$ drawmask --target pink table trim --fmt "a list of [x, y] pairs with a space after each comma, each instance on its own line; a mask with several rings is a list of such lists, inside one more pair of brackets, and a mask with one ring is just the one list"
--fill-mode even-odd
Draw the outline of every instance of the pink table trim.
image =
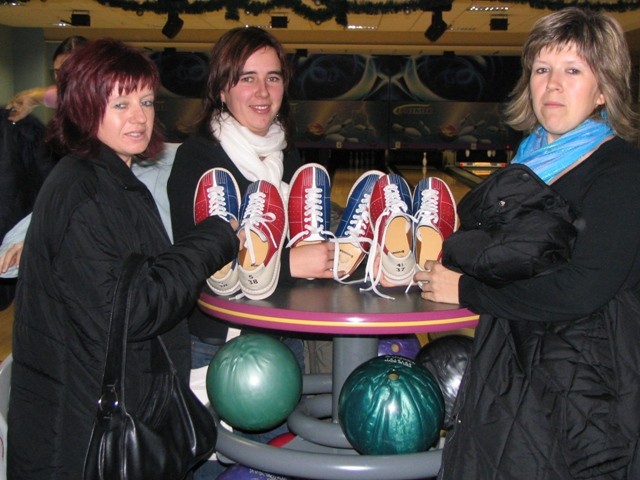
[[237, 324], [269, 329], [326, 334], [387, 335], [450, 330], [476, 327], [478, 315], [466, 309], [455, 306], [447, 308], [437, 304], [437, 309], [403, 312], [366, 313], [333, 311], [307, 311], [257, 305], [241, 300], [231, 300], [227, 298], [203, 293], [199, 301], [199, 307], [212, 316]]

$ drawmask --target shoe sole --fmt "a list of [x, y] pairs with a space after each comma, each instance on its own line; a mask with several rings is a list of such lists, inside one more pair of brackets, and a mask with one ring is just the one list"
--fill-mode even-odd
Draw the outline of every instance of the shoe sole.
[[[246, 250], [242, 250], [239, 255], [238, 260], [240, 272], [242, 276], [251, 278], [252, 272], [256, 272], [262, 267], [264, 267], [264, 263], [259, 262], [259, 259], [265, 260], [268, 252], [268, 241], [263, 241], [255, 232], [250, 232], [251, 240], [252, 241], [257, 263], [251, 263], [251, 258]], [[254, 300], [261, 300], [270, 296], [277, 286], [280, 272], [281, 262], [278, 257], [281, 255], [282, 248], [286, 235], [283, 235], [279, 243], [280, 247], [271, 260], [277, 262], [269, 283], [259, 290], [252, 290], [241, 286], [243, 294], [248, 298]]]
[[338, 272], [343, 272], [343, 276], [351, 276], [362, 262], [366, 255], [359, 247], [351, 243], [344, 243], [346, 244], [341, 244], [338, 253], [339, 257], [338, 264]]
[[[413, 275], [415, 265], [415, 261], [412, 252], [412, 242], [411, 223], [406, 217], [396, 217], [387, 224], [387, 230], [385, 240], [385, 249], [394, 257], [400, 259], [407, 259], [402, 263], [407, 263], [407, 270], [399, 276], [396, 272], [390, 271], [386, 268], [385, 261], [383, 264], [383, 274], [386, 279], [392, 283], [401, 285], [409, 282]], [[413, 259], [414, 261], [407, 261]]]
[[416, 231], [416, 262], [419, 267], [422, 268], [427, 260], [439, 260], [443, 246], [443, 240], [441, 234], [434, 228], [427, 226], [420, 226]]

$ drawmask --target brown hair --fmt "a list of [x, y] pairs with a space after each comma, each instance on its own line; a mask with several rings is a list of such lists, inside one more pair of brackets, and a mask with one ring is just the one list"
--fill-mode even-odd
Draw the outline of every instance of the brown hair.
[[284, 86], [284, 94], [279, 112], [276, 120], [284, 129], [288, 148], [293, 145], [294, 135], [294, 126], [290, 111], [290, 105], [288, 101], [287, 92], [292, 73], [283, 46], [273, 35], [258, 27], [238, 27], [227, 32], [216, 42], [210, 54], [208, 78], [203, 96], [203, 109], [197, 120], [196, 128], [199, 133], [213, 140], [217, 141], [213, 136], [210, 125], [212, 121], [219, 121], [221, 115], [225, 110], [221, 97], [221, 92], [237, 84], [241, 73], [248, 58], [257, 51], [266, 48], [272, 48], [276, 53], [280, 61]]

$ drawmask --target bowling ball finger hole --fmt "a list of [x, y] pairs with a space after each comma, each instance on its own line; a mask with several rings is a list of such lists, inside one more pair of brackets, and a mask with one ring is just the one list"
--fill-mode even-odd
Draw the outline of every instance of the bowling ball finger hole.
[[387, 375], [388, 379], [392, 381], [398, 381], [400, 377], [400, 374], [396, 371], [390, 371]]

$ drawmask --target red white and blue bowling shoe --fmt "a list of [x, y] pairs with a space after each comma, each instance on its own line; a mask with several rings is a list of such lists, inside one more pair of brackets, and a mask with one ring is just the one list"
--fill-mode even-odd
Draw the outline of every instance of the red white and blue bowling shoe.
[[321, 164], [309, 163], [299, 168], [294, 174], [290, 183], [288, 202], [289, 241], [286, 247], [294, 247], [308, 243], [316, 243], [324, 241], [333, 236], [330, 230], [330, 219], [331, 215], [330, 192], [331, 187], [329, 174]]
[[[373, 238], [373, 229], [370, 218], [369, 209], [370, 200], [373, 188], [378, 179], [385, 175], [382, 171], [371, 170], [362, 174], [354, 183], [347, 197], [347, 202], [336, 231], [335, 240], [338, 250], [334, 258], [334, 278], [342, 282], [354, 272], [369, 252]], [[344, 272], [340, 277], [339, 272]]]
[[[413, 218], [411, 212], [412, 198], [410, 189], [405, 179], [397, 174], [392, 173], [380, 177], [374, 185], [371, 196], [369, 209], [371, 221], [374, 227], [374, 236], [367, 264], [367, 280], [371, 282], [371, 289], [383, 297], [389, 297], [377, 291], [377, 286], [383, 277], [389, 285], [410, 285], [414, 274], [415, 266], [415, 258], [413, 252]], [[379, 265], [374, 269], [376, 257], [380, 258]]]
[[244, 195], [240, 215], [240, 230], [245, 232], [245, 238], [238, 257], [238, 271], [242, 293], [247, 297], [254, 300], [264, 299], [271, 295], [277, 286], [281, 263], [280, 257], [287, 231], [287, 213], [281, 193], [276, 186], [266, 181], [261, 180], [255, 182], [250, 185]]
[[[239, 219], [240, 193], [237, 183], [232, 175], [228, 170], [221, 168], [214, 168], [204, 173], [199, 180], [194, 197], [194, 220], [196, 224], [209, 217], [215, 215], [227, 221]], [[240, 288], [240, 284], [237, 269], [237, 260], [235, 259], [207, 279], [207, 283], [215, 294], [227, 296], [236, 293]]]
[[414, 232], [415, 255], [417, 267], [421, 270], [427, 260], [441, 260], [443, 242], [457, 229], [457, 217], [455, 200], [447, 184], [441, 178], [429, 177], [421, 180], [414, 190], [413, 203], [413, 215], [415, 219]]

